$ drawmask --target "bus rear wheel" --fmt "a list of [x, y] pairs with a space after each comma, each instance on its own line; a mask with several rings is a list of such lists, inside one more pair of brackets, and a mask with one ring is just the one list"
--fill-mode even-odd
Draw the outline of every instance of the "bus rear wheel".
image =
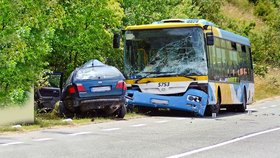
[[247, 94], [245, 89], [243, 95], [242, 100], [242, 104], [238, 105], [236, 109], [238, 113], [239, 112], [245, 112], [247, 108], [247, 97], [246, 93]]

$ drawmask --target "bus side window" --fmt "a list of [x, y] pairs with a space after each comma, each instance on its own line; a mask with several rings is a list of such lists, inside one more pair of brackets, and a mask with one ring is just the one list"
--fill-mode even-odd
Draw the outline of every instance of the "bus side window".
[[221, 48], [217, 47], [216, 48], [216, 76], [217, 74], [216, 78], [219, 80], [222, 80], [222, 55]]
[[216, 57], [215, 46], [207, 46], [208, 48], [208, 55], [209, 71], [209, 79], [211, 80], [215, 80], [216, 63]]
[[245, 61], [246, 61], [245, 58], [245, 54], [246, 53], [242, 52], [241, 45], [239, 44], [237, 44], [238, 57], [239, 61], [238, 66], [239, 64], [239, 70], [238, 68], [240, 80], [244, 80], [246, 75], [245, 68], [246, 67], [245, 64], [246, 66]]
[[214, 42], [215, 40], [215, 47], [221, 47], [220, 39], [215, 37]]
[[238, 77], [238, 58], [237, 51], [231, 50], [233, 66], [232, 68], [233, 74], [234, 77]]
[[246, 50], [246, 46], [245, 45], [241, 45], [241, 49], [243, 53], [244, 53], [248, 52]]
[[252, 76], [253, 73], [251, 65], [252, 65], [250, 48], [249, 46], [246, 46], [246, 58], [247, 64], [246, 62], [246, 67], [248, 71], [247, 78], [248, 81], [251, 81], [253, 77]]
[[226, 53], [224, 48], [222, 48], [220, 49], [221, 53], [221, 61], [222, 75], [221, 73], [222, 80], [224, 80], [228, 77], [227, 73], [228, 75], [227, 70], [228, 66], [226, 58]]
[[222, 39], [221, 40], [221, 46], [222, 48], [226, 48], [227, 46], [226, 45], [226, 41]]
[[214, 73], [215, 71], [214, 76], [215, 80], [220, 80], [222, 75], [222, 66], [221, 68], [222, 64], [222, 59], [221, 50], [220, 45], [221, 47], [220, 40], [220, 39], [215, 37], [214, 41], [215, 43], [214, 48], [215, 46], [215, 52], [214, 50], [215, 56], [215, 60], [216, 58], [215, 62]]
[[248, 62], [247, 57], [248, 52], [247, 54], [246, 52], [246, 46], [245, 45], [241, 45], [241, 55], [243, 63], [242, 66], [243, 74], [243, 78], [244, 80], [248, 80], [248, 72], [249, 74], [248, 69], [248, 64], [247, 60]]
[[231, 42], [230, 41], [226, 41], [226, 47], [228, 50], [232, 50]]
[[254, 77], [253, 69], [253, 65], [252, 56], [251, 47], [248, 47], [249, 52], [248, 55], [249, 53], [249, 58], [250, 58], [249, 62], [250, 66], [249, 64], [250, 68], [249, 66], [250, 70], [250, 81], [253, 81], [253, 75]]
[[231, 42], [231, 49], [236, 51], [237, 49], [236, 43], [235, 42]]
[[241, 59], [240, 61], [239, 53], [237, 51], [237, 44], [235, 42], [231, 42], [231, 47], [234, 58], [234, 70], [235, 74], [234, 72], [236, 78], [236, 82], [239, 82], [240, 78], [240, 69], [239, 71], [240, 66], [240, 64], [239, 66]]
[[241, 45], [237, 43], [236, 45], [238, 53], [239, 52], [241, 52]]

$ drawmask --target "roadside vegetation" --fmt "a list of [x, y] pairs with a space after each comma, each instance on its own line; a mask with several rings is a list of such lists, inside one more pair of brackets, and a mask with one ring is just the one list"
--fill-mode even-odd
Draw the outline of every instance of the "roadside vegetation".
[[29, 93], [25, 93], [35, 84], [35, 88], [41, 87], [38, 83], [46, 71], [56, 71], [63, 72], [66, 77], [78, 66], [93, 58], [97, 59], [103, 62], [117, 67], [122, 70], [123, 65], [122, 54], [122, 49], [116, 50], [112, 48], [112, 37], [114, 32], [119, 32], [128, 25], [143, 24], [148, 24], [162, 19], [175, 18], [201, 18], [209, 20], [213, 22], [220, 27], [234, 32], [250, 38], [252, 45], [253, 56], [255, 71], [257, 75], [265, 76], [268, 66], [273, 67], [280, 67], [280, 44], [279, 46], [280, 36], [279, 28], [280, 22], [280, 1], [276, 0], [173, 0], [166, 1], [158, 0], [149, 1], [119, 0], [80, 1], [46, 0], [39, 1], [31, 0], [22, 0], [18, 1], [2, 0], [0, 4], [0, 73], [0, 107], [10, 106], [13, 104], [22, 104]]
[[275, 97], [276, 96], [280, 96], [280, 69], [278, 68], [269, 68], [268, 72], [264, 77], [258, 76], [255, 77], [255, 96], [254, 100], [257, 101], [267, 98]]
[[[114, 32], [119, 32], [128, 25], [143, 24], [148, 24], [162, 19], [177, 18], [202, 18], [213, 22], [220, 27], [248, 37], [252, 43], [253, 58], [255, 71], [255, 100], [259, 100], [268, 97], [280, 95], [279, 85], [280, 83], [280, 76], [279, 72], [280, 64], [280, 33], [279, 29], [280, 23], [280, 0], [172, 0], [166, 1], [158, 0], [146, 1], [124, 0], [74, 1], [54, 0], [21, 0], [17, 1], [3, 0], [0, 3], [0, 85], [0, 108], [23, 103], [27, 96], [27, 92], [34, 84], [36, 89], [41, 86], [39, 82], [45, 72], [54, 71], [63, 72], [66, 77], [78, 66], [91, 59], [95, 58], [107, 64], [115, 66], [122, 70], [123, 66], [122, 53], [122, 49], [114, 50], [112, 47], [112, 38]], [[51, 114], [36, 114], [35, 125], [27, 125], [20, 129], [30, 128], [49, 127], [55, 125], [73, 125], [87, 122], [91, 122], [91, 118], [75, 119], [71, 123], [67, 122], [63, 122], [61, 118], [57, 118]], [[135, 114], [129, 114], [125, 117], [135, 116]], [[106, 120], [111, 118], [102, 118], [99, 120]]]
[[8, 125], [4, 126], [0, 126], [0, 133], [15, 132], [20, 132], [36, 130], [44, 128], [57, 128], [62, 126], [66, 126], [71, 127], [79, 125], [101, 123], [113, 121], [119, 121], [144, 117], [146, 116], [142, 114], [131, 113], [127, 113], [124, 119], [119, 119], [112, 117], [100, 117], [102, 116], [96, 117], [75, 117], [72, 119], [65, 119], [57, 115], [56, 111], [54, 110], [53, 112], [49, 113], [35, 113], [35, 122], [32, 124], [22, 124], [21, 127]]
[[253, 58], [255, 73], [255, 93], [254, 100], [256, 101], [267, 98], [278, 96], [280, 96], [280, 45], [278, 44], [280, 39], [280, 35], [279, 28], [275, 25], [280, 23], [280, 15], [279, 17], [280, 9], [280, 1], [268, 0], [249, 0], [251, 1], [243, 0], [228, 0], [222, 8], [222, 14], [227, 18], [242, 24], [235, 27], [238, 28], [243, 25], [245, 36], [249, 37], [252, 43], [253, 53]]

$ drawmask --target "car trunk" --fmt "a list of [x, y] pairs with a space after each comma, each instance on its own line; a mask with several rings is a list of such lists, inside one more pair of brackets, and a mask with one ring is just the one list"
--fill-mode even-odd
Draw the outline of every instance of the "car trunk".
[[[120, 96], [124, 94], [125, 92], [123, 88], [122, 89], [121, 84], [125, 84], [124, 83], [123, 81], [109, 79], [107, 80], [97, 80], [83, 81], [79, 83], [76, 83], [77, 87], [79, 90], [79, 97], [83, 98], [92, 97], [112, 96]], [[117, 85], [118, 83], [119, 85]]]

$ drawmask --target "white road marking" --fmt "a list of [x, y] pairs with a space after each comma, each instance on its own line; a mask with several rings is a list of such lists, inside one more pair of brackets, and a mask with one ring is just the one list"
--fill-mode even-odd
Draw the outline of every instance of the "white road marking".
[[154, 123], [165, 123], [170, 121], [167, 120], [163, 120], [161, 121], [157, 121]]
[[106, 129], [102, 129], [102, 131], [111, 131], [120, 130], [120, 128], [110, 128]]
[[167, 157], [168, 158], [178, 158], [191, 155], [194, 154], [205, 151], [219, 147], [233, 143], [247, 139], [253, 137], [264, 134], [280, 130], [280, 127], [272, 129], [271, 129], [255, 133], [244, 136], [237, 138], [224, 142], [214, 145], [206, 147], [205, 147], [191, 151], [190, 151], [180, 154]]
[[247, 111], [257, 111], [257, 109], [247, 109]]
[[38, 139], [34, 139], [31, 141], [37, 142], [46, 141], [53, 140], [53, 138], [40, 138]]
[[5, 146], [14, 145], [23, 144], [25, 142], [11, 142], [9, 143], [1, 144], [1, 146]]
[[175, 118], [175, 120], [186, 120], [188, 118]]
[[273, 108], [279, 106], [277, 105], [270, 105], [272, 106], [269, 106]]
[[73, 136], [82, 135], [93, 133], [91, 132], [77, 132], [79, 133], [75, 133], [69, 134], [69, 136]]
[[267, 109], [269, 107], [261, 107], [261, 109]]
[[146, 124], [138, 124], [134, 125], [130, 125], [133, 127], [137, 127], [146, 126]]

